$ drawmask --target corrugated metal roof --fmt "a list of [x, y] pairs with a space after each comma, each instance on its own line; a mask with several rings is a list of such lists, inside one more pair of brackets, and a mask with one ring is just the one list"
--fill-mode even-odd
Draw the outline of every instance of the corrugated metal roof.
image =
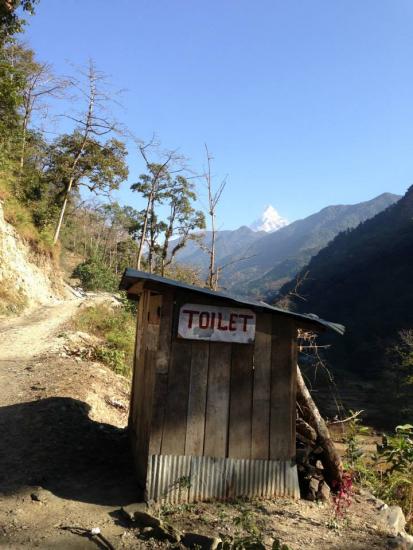
[[153, 274], [128, 268], [127, 268], [122, 277], [119, 288], [122, 290], [128, 291], [133, 284], [142, 281], [151, 281], [164, 286], [182, 289], [216, 298], [230, 301], [236, 304], [250, 307], [256, 310], [272, 312], [289, 316], [300, 319], [304, 319], [320, 326], [331, 329], [340, 334], [343, 335], [345, 331], [345, 327], [340, 324], [323, 320], [313, 313], [301, 314], [272, 306], [262, 301], [256, 301], [222, 291], [213, 291], [209, 289], [188, 284], [183, 282], [170, 279]]

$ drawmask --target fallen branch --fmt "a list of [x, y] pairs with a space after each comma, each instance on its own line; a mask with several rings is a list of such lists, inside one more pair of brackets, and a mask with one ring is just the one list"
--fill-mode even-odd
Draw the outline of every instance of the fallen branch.
[[335, 420], [327, 423], [330, 425], [333, 425], [338, 424], [345, 423], [352, 420], [357, 417], [362, 413], [365, 411], [363, 410], [361, 410], [354, 413], [354, 414], [347, 418], [340, 420]]

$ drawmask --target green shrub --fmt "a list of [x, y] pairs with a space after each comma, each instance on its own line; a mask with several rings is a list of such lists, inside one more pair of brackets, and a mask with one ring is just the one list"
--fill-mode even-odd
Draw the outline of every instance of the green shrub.
[[378, 497], [382, 499], [388, 504], [397, 504], [403, 509], [407, 522], [407, 530], [413, 533], [413, 425], [408, 424], [401, 426], [397, 426], [392, 436], [383, 436], [381, 444], [377, 445], [377, 451], [373, 456], [360, 455], [353, 461], [352, 470], [359, 483], [367, 488]]
[[118, 287], [118, 279], [108, 266], [106, 266], [98, 257], [92, 257], [77, 266], [73, 272], [72, 277], [79, 279], [83, 289], [90, 291], [100, 290], [105, 291], [116, 291]]
[[[362, 457], [363, 453], [362, 449], [360, 445], [360, 438], [364, 435], [368, 434], [369, 430], [366, 426], [362, 426], [360, 418], [355, 417], [348, 424], [346, 433], [345, 437], [346, 449], [345, 456], [346, 462], [346, 468], [353, 469], [358, 459]], [[349, 410], [350, 414], [353, 415], [355, 411]]]
[[80, 330], [95, 335], [103, 340], [103, 344], [96, 349], [95, 354], [96, 358], [108, 366], [118, 374], [125, 376], [130, 376], [132, 369], [134, 347], [135, 329], [135, 316], [123, 306], [113, 308], [106, 304], [100, 304], [84, 309], [78, 313], [73, 322], [73, 329]]
[[13, 197], [10, 197], [5, 200], [4, 207], [4, 216], [6, 221], [15, 227], [18, 234], [24, 239], [28, 241], [38, 241], [38, 231], [34, 225], [30, 211]]

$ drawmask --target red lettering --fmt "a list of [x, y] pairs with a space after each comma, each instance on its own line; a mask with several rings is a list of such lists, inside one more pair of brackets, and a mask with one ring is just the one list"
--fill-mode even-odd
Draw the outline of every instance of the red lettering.
[[218, 313], [218, 327], [217, 325], [218, 330], [220, 330], [224, 331], [228, 330], [228, 326], [222, 325], [222, 313]]
[[188, 328], [192, 328], [193, 321], [193, 317], [195, 314], [199, 314], [199, 311], [189, 310], [183, 310], [183, 313], [187, 313], [189, 314], [188, 321]]
[[213, 330], [215, 327], [215, 320], [216, 314], [215, 312], [211, 312], [211, 317], [210, 326]]
[[243, 319], [244, 319], [243, 326], [243, 331], [246, 332], [247, 328], [247, 323], [248, 319], [253, 319], [253, 316], [251, 315], [239, 314], [239, 317]]
[[[208, 328], [210, 319], [210, 315], [209, 312], [202, 312], [199, 317], [199, 328], [204, 329]], [[204, 320], [205, 318], [205, 322]]]
[[236, 331], [236, 319], [238, 316], [237, 314], [233, 313], [230, 314], [229, 323], [229, 330], [232, 331]]

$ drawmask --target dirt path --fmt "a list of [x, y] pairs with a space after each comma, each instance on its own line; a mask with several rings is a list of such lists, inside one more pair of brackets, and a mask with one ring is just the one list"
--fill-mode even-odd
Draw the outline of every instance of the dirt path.
[[[127, 438], [123, 430], [116, 427], [125, 425], [127, 416], [128, 382], [100, 364], [81, 361], [77, 358], [63, 357], [61, 332], [65, 330], [64, 325], [74, 314], [83, 301], [73, 300], [53, 306], [39, 308], [21, 317], [0, 322], [0, 548], [96, 548], [95, 543], [81, 536], [73, 527], [88, 529], [98, 526], [115, 540], [123, 535], [125, 529], [108, 515], [123, 505], [138, 499], [138, 490], [133, 474]], [[124, 410], [116, 410], [105, 402], [112, 400], [125, 403]]]
[[12, 319], [3, 318], [0, 322], [0, 361], [19, 360], [28, 359], [45, 351], [54, 341], [54, 334], [57, 328], [70, 318], [79, 306], [81, 302], [80, 300], [73, 300], [50, 306], [44, 306], [34, 310], [26, 315]]

